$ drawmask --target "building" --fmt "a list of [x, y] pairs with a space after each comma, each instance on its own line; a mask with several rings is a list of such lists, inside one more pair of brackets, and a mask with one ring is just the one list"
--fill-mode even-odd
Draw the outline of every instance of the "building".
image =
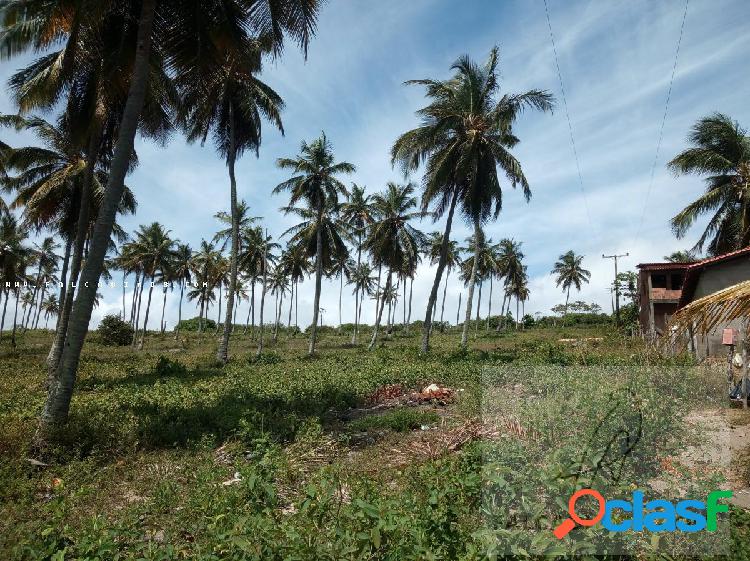
[[686, 271], [692, 265], [689, 263], [647, 263], [638, 265], [639, 273], [639, 316], [641, 331], [646, 334], [661, 335], [664, 331], [672, 316], [677, 310], [681, 299]]
[[[639, 273], [639, 291], [640, 303], [639, 316], [642, 333], [659, 336], [663, 334], [673, 314], [679, 309], [695, 300], [746, 280], [750, 280], [750, 246], [744, 249], [692, 263], [647, 263], [638, 265]], [[696, 353], [701, 357], [723, 353], [722, 332], [725, 327], [742, 328], [734, 323], [717, 326], [713, 332], [704, 336], [693, 337], [693, 343]]]

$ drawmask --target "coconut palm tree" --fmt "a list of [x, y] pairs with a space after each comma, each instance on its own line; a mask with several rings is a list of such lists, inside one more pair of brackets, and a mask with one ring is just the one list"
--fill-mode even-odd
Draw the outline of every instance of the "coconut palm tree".
[[324, 236], [326, 229], [322, 226], [325, 220], [330, 226], [335, 222], [334, 218], [339, 209], [339, 197], [348, 195], [347, 189], [337, 176], [355, 172], [355, 166], [347, 162], [336, 162], [332, 146], [325, 134], [321, 133], [320, 137], [309, 143], [303, 141], [300, 148], [300, 153], [295, 159], [281, 158], [276, 163], [282, 169], [291, 170], [294, 175], [289, 179], [276, 187], [273, 192], [278, 193], [285, 191], [290, 191], [289, 205], [282, 210], [286, 213], [299, 211], [298, 203], [303, 203], [308, 213], [315, 213], [303, 218], [314, 227], [316, 236], [314, 253], [308, 248], [308, 254], [315, 256], [315, 291], [309, 350], [308, 355], [314, 355], [320, 302], [321, 283], [324, 269]]
[[[169, 237], [170, 232], [157, 222], [155, 222], [147, 226], [141, 226], [135, 234], [134, 245], [134, 255], [144, 266], [144, 279], [148, 277], [150, 282], [143, 325], [140, 339], [137, 344], [138, 351], [143, 348], [148, 322], [153, 290], [157, 276], [167, 278], [170, 264], [175, 258], [175, 241]], [[138, 328], [136, 325], [136, 331], [134, 343], [138, 335]]]
[[697, 174], [705, 176], [706, 190], [704, 194], [687, 206], [672, 219], [671, 224], [676, 236], [681, 239], [700, 216], [710, 214], [707, 226], [693, 249], [700, 252], [705, 244], [710, 255], [717, 255], [750, 246], [750, 137], [739, 123], [720, 113], [715, 113], [698, 121], [691, 130], [688, 140], [693, 146], [682, 152], [669, 162], [668, 166], [675, 174]]
[[14, 324], [11, 344], [15, 347], [15, 334], [17, 319], [17, 310], [20, 297], [20, 286], [15, 286], [15, 283], [22, 283], [27, 280], [26, 271], [33, 255], [33, 250], [28, 244], [28, 230], [24, 225], [19, 223], [15, 216], [9, 212], [0, 217], [0, 277], [5, 279], [3, 286], [5, 297], [3, 306], [2, 319], [0, 319], [0, 335], [4, 328], [5, 317], [8, 301], [12, 292], [15, 298]]
[[260, 265], [261, 271], [261, 296], [259, 320], [259, 335], [256, 356], [260, 357], [263, 351], [264, 337], [264, 319], [265, 297], [269, 287], [269, 276], [277, 261], [276, 255], [273, 252], [281, 246], [277, 243], [272, 241], [273, 239], [266, 230], [265, 234], [261, 233], [260, 238], [259, 251], [262, 256], [262, 260]]
[[[443, 331], [445, 304], [449, 277], [452, 270], [461, 265], [461, 248], [459, 248], [457, 241], [453, 240], [448, 242], [445, 266], [446, 275], [444, 285], [441, 308], [440, 319], [440, 326]], [[443, 233], [436, 231], [429, 234], [425, 250], [431, 265], [435, 265], [439, 263], [441, 253], [443, 246]], [[433, 307], [433, 317], [431, 323], [434, 323], [434, 319], [437, 307]]]
[[[47, 237], [39, 244], [34, 243], [34, 251], [36, 259], [37, 268], [31, 301], [29, 306], [28, 315], [22, 322], [24, 329], [30, 324], [33, 328], [32, 313], [38, 302], [40, 304], [44, 296], [46, 286], [42, 284], [42, 279], [45, 272], [49, 273], [55, 271], [59, 257], [55, 252], [60, 247], [52, 237]], [[37, 294], [41, 294], [38, 299]]]
[[700, 258], [697, 253], [697, 252], [691, 249], [692, 250], [679, 250], [672, 253], [668, 255], [663, 257], [664, 261], [675, 263], [692, 263], [698, 261]]
[[275, 91], [257, 77], [262, 67], [262, 57], [271, 47], [268, 41], [256, 41], [251, 38], [252, 29], [242, 25], [244, 17], [242, 11], [221, 10], [216, 16], [200, 24], [202, 33], [197, 35], [195, 42], [188, 50], [195, 60], [175, 79], [182, 98], [181, 120], [189, 141], [204, 140], [211, 133], [218, 152], [226, 161], [230, 183], [230, 262], [224, 330], [217, 351], [217, 360], [224, 364], [228, 362], [228, 347], [231, 330], [238, 273], [238, 257], [240, 250], [241, 217], [238, 208], [235, 164], [245, 151], [252, 150], [258, 156], [261, 143], [261, 124], [264, 117], [284, 134], [280, 115], [283, 108], [283, 101]]
[[[418, 169], [422, 163], [427, 163], [423, 183], [422, 209], [435, 205], [433, 215], [437, 220], [448, 211], [441, 255], [429, 299], [423, 328], [422, 351], [427, 353], [433, 310], [446, 261], [454, 212], [459, 202], [461, 215], [473, 225], [477, 237], [483, 223], [499, 215], [502, 191], [497, 172], [498, 166], [513, 187], [520, 185], [527, 201], [531, 192], [520, 163], [509, 150], [518, 144], [519, 140], [513, 133], [513, 124], [525, 108], [552, 110], [553, 98], [548, 92], [533, 89], [522, 94], [499, 94], [498, 49], [494, 47], [485, 66], [478, 65], [467, 56], [462, 56], [453, 64], [454, 76], [448, 80], [414, 80], [406, 83], [424, 85], [431, 103], [418, 112], [423, 121], [420, 126], [401, 135], [391, 148], [392, 161], [400, 163], [405, 171]], [[466, 346], [476, 274], [475, 270], [470, 277], [462, 346]]]
[[298, 298], [298, 285], [310, 271], [310, 263], [304, 243], [295, 243], [289, 242], [285, 250], [282, 254], [278, 265], [290, 279], [291, 287], [289, 313], [287, 327], [291, 327], [292, 307], [294, 302], [295, 314], [295, 325], [298, 326], [297, 302]]
[[[365, 249], [370, 253], [372, 262], [380, 270], [385, 267], [387, 275], [385, 287], [376, 296], [376, 318], [370, 343], [367, 349], [372, 349], [377, 341], [378, 331], [386, 302], [392, 293], [392, 275], [402, 270], [404, 262], [417, 261], [420, 249], [424, 243], [424, 235], [409, 223], [412, 219], [424, 217], [424, 212], [412, 210], [417, 207], [417, 200], [414, 195], [415, 185], [411, 183], [400, 185], [388, 182], [385, 192], [373, 195], [373, 207], [375, 220], [364, 243]], [[377, 296], [380, 296], [379, 306]]]
[[175, 340], [178, 337], [182, 315], [182, 307], [185, 285], [191, 282], [192, 276], [192, 272], [193, 252], [189, 245], [184, 243], [177, 243], [175, 248], [173, 260], [170, 266], [172, 271], [172, 279], [180, 284], [180, 295], [178, 311], [178, 321], [175, 330]]
[[42, 311], [44, 312], [45, 326], [47, 330], [49, 317], [57, 315], [59, 312], [59, 304], [56, 294], [50, 294], [42, 303]]
[[[357, 258], [355, 267], [358, 269], [361, 264], [362, 245], [363, 239], [367, 233], [367, 229], [373, 220], [373, 212], [371, 200], [371, 196], [365, 194], [365, 187], [361, 187], [353, 183], [349, 198], [341, 205], [341, 214], [342, 220], [352, 228], [352, 233], [357, 241]], [[357, 340], [358, 311], [360, 308], [359, 298], [360, 294], [355, 282], [355, 328], [352, 334], [351, 345], [356, 344]]]
[[199, 323], [198, 332], [202, 334], [203, 328], [204, 312], [207, 316], [208, 307], [215, 297], [211, 283], [214, 276], [217, 263], [221, 255], [216, 249], [214, 243], [202, 240], [198, 250], [194, 254], [191, 261], [191, 272], [197, 286], [188, 292], [188, 300], [197, 300], [199, 307]]
[[[23, 3], [13, 3], [3, 11], [0, 57], [15, 56], [31, 48], [41, 52], [61, 42], [66, 46], [51, 57], [74, 74], [79, 60], [76, 49], [83, 37], [94, 36], [100, 40], [117, 37], [116, 31], [130, 30], [129, 36], [135, 36], [135, 42], [120, 42], [121, 51], [130, 59], [126, 70], [116, 69], [126, 92], [122, 112], [116, 117], [117, 132], [109, 168], [109, 177], [89, 249], [89, 256], [82, 271], [82, 278], [95, 283], [99, 278], [124, 187], [124, 179], [130, 167], [136, 132], [144, 133], [144, 113], [153, 108], [147, 102], [147, 93], [154, 77], [154, 69], [169, 68], [174, 76], [181, 74], [196, 60], [191, 51], [196, 45], [196, 37], [210, 27], [203, 27], [211, 18], [226, 11], [241, 11], [241, 23], [252, 30], [254, 36], [268, 38], [273, 54], [280, 54], [286, 35], [305, 49], [315, 29], [315, 21], [319, 7], [317, 0], [263, 0], [251, 3], [208, 1], [171, 0], [118, 3], [101, 3], [31, 0]], [[49, 427], [67, 420], [77, 369], [95, 298], [93, 291], [79, 291], [71, 317], [71, 324], [56, 383], [50, 390], [38, 437], [41, 443]], [[111, 21], [117, 15], [125, 22], [118, 28], [103, 24]], [[113, 61], [103, 57], [104, 66]], [[170, 25], [153, 24], [170, 21]]]
[[343, 322], [342, 317], [342, 308], [343, 290], [344, 282], [349, 283], [352, 273], [356, 265], [353, 259], [349, 258], [348, 250], [346, 253], [340, 252], [334, 253], [332, 265], [330, 269], [326, 270], [326, 276], [330, 278], [338, 278], [340, 286], [338, 304], [339, 320], [338, 324], [340, 329]]
[[556, 286], [561, 287], [566, 293], [565, 311], [564, 316], [567, 315], [570, 291], [571, 287], [575, 286], [576, 290], [580, 292], [582, 284], [590, 282], [591, 272], [582, 267], [582, 261], [584, 256], [575, 254], [573, 250], [570, 250], [564, 254], [560, 255], [551, 273], [556, 276]]
[[[518, 278], [524, 267], [522, 262], [524, 258], [524, 254], [521, 250], [522, 242], [518, 242], [511, 238], [505, 238], [498, 242], [496, 259], [497, 265], [497, 274], [499, 279], [503, 279], [504, 285], [507, 288], [514, 278]], [[510, 309], [510, 303], [509, 292], [503, 289], [503, 301], [501, 306], [500, 317], [496, 329], [498, 332], [506, 324], [505, 319]]]
[[354, 285], [354, 292], [360, 296], [355, 313], [355, 330], [357, 332], [361, 317], [362, 304], [365, 298], [373, 295], [375, 291], [376, 283], [377, 278], [372, 275], [373, 271], [372, 267], [366, 261], [357, 266], [356, 265], [349, 282]]

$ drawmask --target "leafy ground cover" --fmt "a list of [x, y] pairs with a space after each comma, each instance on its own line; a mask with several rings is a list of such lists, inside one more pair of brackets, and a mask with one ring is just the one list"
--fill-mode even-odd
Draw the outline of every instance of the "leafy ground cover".
[[[251, 337], [239, 335], [232, 341], [230, 365], [220, 369], [214, 362], [215, 337], [211, 334], [151, 335], [143, 352], [100, 345], [93, 332], [86, 348], [69, 425], [45, 466], [32, 466], [25, 453], [44, 394], [42, 364], [51, 335], [27, 332], [15, 354], [0, 354], [0, 550], [7, 559], [486, 559], [505, 555], [568, 554], [551, 543], [526, 544], [528, 536], [543, 535], [561, 515], [559, 502], [569, 496], [570, 483], [548, 486], [556, 470], [568, 469], [590, 433], [581, 419], [605, 417], [612, 393], [633, 386], [616, 371], [638, 372], [639, 397], [657, 405], [644, 424], [648, 438], [626, 465], [621, 483], [660, 474], [660, 461], [680, 453], [664, 435], [679, 435], [685, 410], [702, 405], [721, 385], [721, 376], [693, 367], [686, 357], [663, 358], [646, 351], [639, 341], [622, 337], [602, 326], [483, 333], [480, 329], [469, 352], [457, 352], [455, 333], [437, 334], [433, 353], [419, 356], [416, 337], [399, 334], [371, 353], [348, 345], [349, 335], [325, 331], [317, 358], [305, 358], [306, 339], [282, 335], [258, 360]], [[432, 382], [457, 390], [450, 404], [402, 404], [386, 410], [372, 408], [372, 396], [385, 386], [396, 385], [408, 393]], [[748, 537], [746, 514], [732, 512], [732, 551], [740, 556]], [[660, 556], [665, 550], [657, 543], [642, 549], [642, 555]], [[709, 477], [697, 477], [696, 486], [720, 484]], [[526, 510], [507, 507], [524, 503]]]

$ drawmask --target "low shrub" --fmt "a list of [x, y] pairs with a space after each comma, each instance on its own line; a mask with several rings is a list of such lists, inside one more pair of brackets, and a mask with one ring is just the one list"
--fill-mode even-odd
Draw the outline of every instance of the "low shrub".
[[440, 420], [439, 416], [434, 411], [421, 411], [413, 409], [394, 409], [383, 414], [366, 416], [355, 420], [349, 424], [349, 428], [354, 431], [383, 430], [391, 430], [397, 432], [405, 432], [418, 429], [425, 425], [434, 425]]
[[102, 344], [110, 346], [126, 346], [132, 343], [134, 335], [134, 331], [130, 324], [124, 321], [118, 315], [107, 315], [101, 321], [98, 330], [99, 337]]
[[178, 329], [181, 331], [199, 331], [199, 326], [202, 321], [203, 329], [204, 331], [209, 330], [216, 330], [216, 322], [210, 319], [194, 317], [190, 319], [180, 321], [176, 327]]

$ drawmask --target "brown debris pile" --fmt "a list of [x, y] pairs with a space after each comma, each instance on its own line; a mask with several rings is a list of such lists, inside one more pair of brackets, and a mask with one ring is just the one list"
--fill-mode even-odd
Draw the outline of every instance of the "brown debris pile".
[[394, 407], [399, 405], [414, 404], [433, 403], [441, 405], [446, 405], [453, 402], [455, 399], [456, 390], [433, 383], [426, 386], [419, 391], [408, 391], [402, 384], [390, 384], [381, 387], [365, 398], [365, 405], [372, 408], [379, 407]]

